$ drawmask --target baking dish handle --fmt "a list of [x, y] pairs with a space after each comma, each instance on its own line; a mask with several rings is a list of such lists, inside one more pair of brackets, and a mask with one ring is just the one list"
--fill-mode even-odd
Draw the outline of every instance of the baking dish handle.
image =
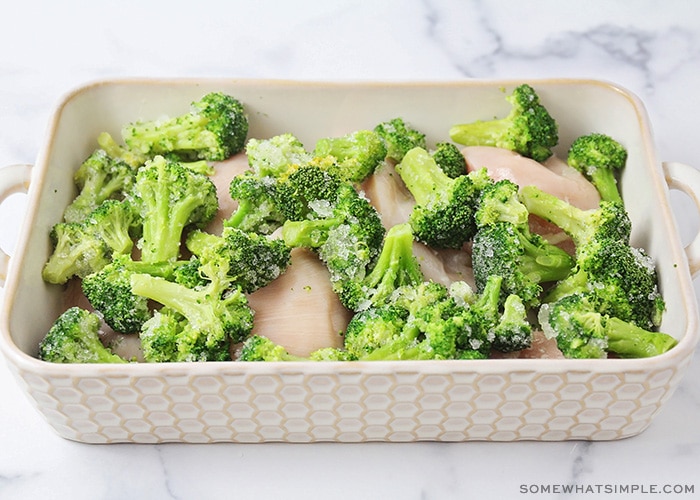
[[[669, 188], [681, 191], [690, 197], [700, 213], [700, 171], [686, 164], [678, 162], [662, 162], [665, 178]], [[687, 258], [691, 275], [694, 279], [700, 271], [700, 231], [689, 244], [684, 248]]]
[[[32, 170], [32, 165], [24, 164], [16, 164], [0, 168], [0, 204], [8, 197], [15, 193], [25, 193], [28, 191]], [[4, 287], [5, 282], [9, 266], [10, 256], [0, 248], [0, 287]]]

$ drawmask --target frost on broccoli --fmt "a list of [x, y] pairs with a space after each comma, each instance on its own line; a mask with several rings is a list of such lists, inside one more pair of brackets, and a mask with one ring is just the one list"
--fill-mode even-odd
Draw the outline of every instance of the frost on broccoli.
[[332, 157], [336, 160], [331, 165], [329, 171], [344, 180], [352, 182], [361, 182], [374, 173], [376, 169], [385, 159], [387, 155], [387, 148], [380, 134], [372, 130], [358, 130], [342, 136], [321, 138], [316, 142], [313, 152], [314, 157]]
[[453, 179], [443, 172], [428, 152], [422, 148], [414, 148], [407, 152], [396, 169], [407, 188], [415, 199], [416, 204], [411, 213], [409, 221], [417, 239], [431, 246], [441, 248], [460, 248], [474, 237], [476, 230], [474, 217], [481, 191], [485, 186], [492, 182], [484, 168]]
[[114, 353], [102, 343], [99, 334], [101, 323], [100, 317], [94, 313], [78, 307], [71, 307], [61, 314], [53, 324], [39, 345], [39, 358], [45, 361], [57, 363], [126, 363], [127, 361]]
[[651, 331], [616, 317], [603, 314], [598, 311], [595, 298], [584, 292], [566, 296], [550, 304], [543, 305], [539, 312], [539, 320], [546, 336], [556, 339], [558, 346], [566, 358], [606, 358], [610, 352], [619, 357], [640, 358], [664, 354], [678, 343], [673, 337], [664, 333]]
[[516, 87], [506, 99], [511, 104], [511, 110], [507, 116], [490, 120], [481, 120], [469, 123], [457, 124], [451, 127], [449, 134], [454, 142], [467, 146], [489, 146], [507, 149], [538, 161], [543, 161], [553, 155], [552, 149], [558, 144], [558, 125], [547, 109], [541, 102], [538, 93], [529, 84], [523, 84]]
[[54, 284], [63, 284], [75, 276], [83, 278], [109, 264], [114, 255], [130, 253], [133, 243], [130, 230], [137, 221], [137, 217], [130, 204], [126, 201], [106, 200], [80, 222], [60, 222], [54, 225], [50, 232], [52, 251], [42, 270], [42, 277], [46, 282]]
[[643, 249], [630, 245], [631, 222], [628, 215], [621, 203], [602, 201], [597, 209], [582, 210], [533, 186], [527, 186], [520, 189], [520, 198], [532, 214], [539, 216], [556, 225], [568, 234], [576, 244], [575, 265], [570, 275], [557, 283], [547, 293], [543, 300], [547, 302], [553, 302], [565, 296], [581, 292], [591, 292], [601, 313], [610, 315], [634, 323], [643, 328], [652, 328], [659, 325], [666, 304], [659, 290], [656, 266]]
[[91, 154], [80, 166], [74, 175], [74, 180], [78, 190], [78, 194], [64, 210], [64, 222], [80, 222], [106, 200], [111, 199], [122, 199], [133, 183], [136, 173], [136, 169], [121, 160], [110, 156], [102, 149], [98, 149]]
[[248, 119], [242, 103], [232, 96], [219, 92], [213, 92], [205, 95], [199, 100], [192, 103], [190, 111], [175, 117], [158, 120], [133, 122], [122, 129], [122, 137], [128, 148], [150, 157], [172, 153], [178, 155], [179, 159], [184, 161], [199, 160], [218, 161], [223, 160], [243, 150], [249, 129]]
[[574, 260], [569, 253], [546, 240], [538, 234], [530, 231], [529, 224], [529, 213], [526, 207], [518, 198], [519, 187], [511, 181], [504, 179], [487, 186], [483, 191], [475, 217], [478, 228], [473, 240], [472, 249], [472, 263], [477, 289], [482, 290], [489, 276], [498, 275], [503, 278], [501, 301], [505, 299], [508, 294], [517, 294], [528, 308], [538, 306], [544, 289], [543, 284], [559, 281], [567, 277], [574, 267]]
[[373, 131], [378, 134], [384, 143], [386, 148], [386, 157], [391, 160], [398, 163], [402, 161], [405, 154], [410, 150], [417, 147], [426, 149], [426, 137], [424, 133], [415, 128], [401, 117], [397, 117], [379, 123], [374, 127]]

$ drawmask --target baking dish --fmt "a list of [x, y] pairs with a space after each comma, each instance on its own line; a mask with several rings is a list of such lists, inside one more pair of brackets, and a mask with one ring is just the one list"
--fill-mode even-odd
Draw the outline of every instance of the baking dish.
[[700, 237], [683, 247], [668, 198], [670, 189], [684, 191], [699, 206], [700, 174], [686, 164], [657, 162], [647, 113], [637, 97], [619, 86], [603, 81], [562, 79], [529, 81], [560, 125], [560, 156], [576, 136], [595, 131], [610, 134], [628, 147], [629, 161], [620, 183], [634, 227], [632, 243], [645, 248], [659, 266], [660, 286], [668, 305], [660, 329], [678, 339], [678, 345], [665, 355], [647, 359], [573, 360], [558, 359], [498, 359], [478, 361], [452, 361], [235, 363], [231, 362], [107, 365], [62, 365], [36, 360], [37, 345], [61, 310], [61, 288], [43, 283], [40, 271], [51, 249], [47, 234], [73, 196], [72, 172], [95, 147], [96, 136], [104, 130], [117, 136], [122, 125], [136, 119], [182, 113], [206, 91], [224, 91], [243, 101], [251, 122], [250, 137], [265, 137], [291, 131], [309, 145], [321, 136], [340, 135], [399, 115], [425, 132], [429, 143], [445, 139], [450, 124], [502, 115], [508, 111], [503, 92], [521, 81], [391, 82], [309, 82], [215, 79], [127, 79], [89, 83], [64, 95], [49, 122], [46, 139], [34, 166], [16, 165], [0, 169], [0, 200], [16, 190], [28, 192], [27, 210], [14, 256], [0, 255], [0, 269], [5, 277], [0, 346], [11, 370], [33, 404], [60, 436], [85, 443], [396, 441], [614, 440], [642, 433], [674, 391], [689, 364], [698, 339], [698, 312], [691, 278], [700, 270]]

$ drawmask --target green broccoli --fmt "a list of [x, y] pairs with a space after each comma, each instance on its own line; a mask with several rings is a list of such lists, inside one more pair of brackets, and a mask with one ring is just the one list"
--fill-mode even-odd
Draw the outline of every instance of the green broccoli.
[[80, 222], [92, 212], [107, 199], [123, 199], [126, 192], [128, 192], [135, 179], [136, 170], [126, 163], [110, 156], [102, 149], [98, 149], [91, 154], [80, 166], [74, 175], [74, 181], [79, 191], [77, 195], [66, 208], [63, 215], [65, 222]]
[[192, 103], [190, 111], [178, 116], [161, 120], [133, 122], [122, 129], [122, 136], [128, 148], [149, 157], [171, 153], [177, 154], [183, 161], [198, 160], [221, 161], [243, 150], [249, 129], [249, 123], [242, 103], [233, 97], [219, 92], [213, 92], [205, 95], [199, 100]]
[[248, 162], [255, 176], [261, 179], [266, 177], [277, 178], [284, 177], [292, 166], [307, 164], [314, 156], [307, 151], [299, 139], [291, 133], [284, 133], [265, 139], [250, 138], [245, 147]]
[[127, 363], [125, 359], [113, 353], [102, 342], [99, 336], [99, 330], [101, 326], [101, 320], [97, 314], [78, 307], [71, 307], [61, 314], [53, 324], [39, 346], [39, 358], [45, 361], [57, 363]]
[[82, 278], [101, 269], [108, 264], [115, 255], [130, 253], [133, 243], [130, 231], [136, 223], [137, 216], [128, 200], [120, 201], [107, 199], [80, 222], [59, 222], [52, 227], [50, 234], [53, 250], [42, 270], [42, 277], [46, 282], [54, 284], [63, 284], [75, 276]]
[[106, 324], [116, 331], [124, 334], [138, 333], [144, 324], [151, 316], [151, 310], [147, 298], [133, 294], [131, 290], [131, 275], [136, 274], [147, 274], [164, 278], [170, 280], [175, 280], [175, 274], [178, 267], [188, 265], [189, 261], [154, 263], [133, 260], [127, 255], [118, 255], [113, 257], [111, 262], [98, 271], [90, 274], [83, 278], [81, 285], [83, 293], [94, 309], [100, 313]]
[[531, 347], [532, 337], [532, 326], [528, 319], [528, 312], [521, 298], [517, 294], [512, 294], [507, 296], [504, 302], [503, 309], [494, 328], [494, 335], [491, 345], [493, 349], [502, 352], [513, 352], [525, 349]]
[[342, 136], [321, 138], [316, 142], [313, 152], [314, 157], [326, 157], [331, 156], [337, 161], [331, 163], [330, 171], [342, 179], [352, 182], [361, 182], [374, 173], [376, 169], [385, 159], [387, 155], [387, 149], [384, 141], [377, 132], [370, 130], [358, 130]]
[[608, 135], [595, 133], [579, 137], [573, 142], [568, 152], [567, 164], [584, 174], [598, 190], [602, 200], [623, 203], [617, 184], [616, 174], [624, 168], [627, 160], [627, 150], [618, 142]]
[[349, 308], [356, 311], [371, 306], [375, 306], [387, 301], [397, 287], [408, 285], [416, 285], [424, 280], [420, 265], [413, 253], [413, 234], [409, 223], [401, 223], [390, 228], [385, 236], [381, 251], [375, 263], [369, 267], [368, 272], [362, 279], [345, 281], [339, 284], [341, 302]]
[[133, 187], [134, 205], [142, 221], [142, 236], [138, 243], [142, 253], [142, 260], [153, 263], [179, 259], [180, 254], [181, 240], [186, 231], [193, 228], [201, 228], [211, 221], [218, 211], [218, 201], [216, 187], [209, 177], [199, 174], [161, 156], [157, 156], [150, 160], [139, 170]]
[[454, 143], [448, 142], [439, 142], [435, 145], [435, 149], [431, 151], [431, 155], [440, 169], [449, 177], [453, 179], [467, 174], [467, 166], [466, 159], [459, 148]]
[[289, 188], [280, 188], [277, 192], [288, 192], [290, 197], [285, 200], [282, 210], [292, 215], [294, 211], [296, 215], [282, 225], [282, 238], [289, 247], [303, 247], [315, 250], [329, 270], [331, 281], [335, 290], [342, 297], [340, 290], [344, 283], [362, 279], [381, 251], [382, 243], [386, 231], [382, 225], [380, 216], [375, 207], [348, 182], [343, 182], [328, 172], [321, 171], [315, 167], [306, 166], [301, 168], [288, 178]]
[[461, 324], [461, 330], [456, 339], [457, 349], [471, 359], [480, 359], [488, 357], [494, 338], [496, 326], [500, 319], [501, 288], [503, 281], [502, 277], [498, 275], [492, 275], [487, 280], [482, 291], [478, 293], [462, 308], [462, 312], [454, 319]]
[[229, 192], [232, 199], [237, 201], [238, 205], [224, 222], [224, 226], [251, 232], [255, 232], [263, 234], [271, 234], [283, 224], [286, 219], [277, 207], [276, 200], [276, 191], [277, 181], [271, 177], [259, 177], [251, 171], [236, 176], [230, 181]]
[[519, 187], [511, 181], [503, 179], [485, 187], [475, 216], [478, 229], [474, 237], [472, 247], [472, 263], [477, 290], [482, 290], [489, 276], [497, 274], [503, 278], [501, 297], [503, 301], [510, 294], [518, 294], [528, 308], [538, 305], [543, 291], [542, 283], [553, 282], [566, 278], [573, 269], [574, 260], [570, 254], [529, 229], [529, 214], [527, 209], [518, 198]]
[[137, 232], [140, 225], [140, 220], [130, 201], [126, 200], [119, 201], [108, 199], [101, 204], [83, 220], [83, 224], [89, 232], [93, 233], [104, 240], [114, 254], [130, 254], [134, 243], [132, 233]]
[[386, 148], [386, 157], [398, 163], [401, 162], [405, 154], [410, 150], [416, 147], [427, 148], [425, 134], [415, 128], [409, 124], [401, 117], [397, 117], [386, 121], [381, 122], [374, 127], [373, 131], [378, 134], [384, 143]]
[[408, 310], [394, 305], [384, 304], [359, 311], [352, 316], [346, 328], [344, 338], [344, 347], [351, 357], [358, 359], [365, 357], [381, 346], [396, 342], [404, 336], [404, 330], [408, 316]]
[[264, 336], [253, 334], [244, 342], [238, 354], [237, 360], [243, 362], [279, 362], [302, 361], [347, 361], [351, 360], [347, 351], [332, 347], [328, 347], [320, 348], [310, 353], [307, 357], [290, 354], [288, 350], [283, 346]]
[[399, 175], [417, 202], [410, 215], [409, 221], [417, 239], [430, 246], [442, 248], [460, 248], [473, 237], [476, 231], [474, 216], [481, 190], [492, 181], [484, 168], [453, 179], [445, 174], [426, 150], [422, 148], [414, 148], [407, 152], [396, 168]]
[[130, 149], [118, 143], [110, 133], [106, 132], [103, 132], [98, 135], [97, 142], [99, 147], [105, 151], [108, 156], [123, 162], [132, 167], [134, 171], [144, 164], [149, 157], [145, 154]]
[[[231, 359], [230, 346], [234, 343], [243, 341], [252, 331], [253, 311], [249, 306], [246, 297], [240, 289], [231, 287], [215, 279], [204, 287], [195, 289], [148, 274], [131, 274], [131, 289], [134, 294], [153, 300], [183, 317], [184, 321], [164, 321], [160, 318], [144, 324], [151, 347], [147, 360], [172, 361], [223, 361]], [[169, 346], [167, 352], [158, 353], [153, 347], [154, 345]]]
[[632, 322], [643, 328], [652, 328], [659, 325], [665, 306], [665, 302], [659, 290], [656, 266], [643, 249], [634, 247], [630, 243], [631, 222], [621, 203], [602, 201], [598, 209], [581, 210], [560, 199], [533, 186], [527, 186], [520, 189], [520, 198], [531, 213], [539, 216], [557, 225], [571, 237], [576, 246], [575, 265], [570, 275], [557, 283], [548, 291], [543, 300], [547, 302], [553, 302], [567, 295], [583, 292], [592, 292], [596, 298], [599, 312], [617, 317], [625, 321]]
[[540, 162], [545, 160], [553, 154], [552, 150], [558, 143], [558, 125], [545, 106], [541, 104], [539, 96], [530, 85], [523, 84], [516, 87], [506, 99], [511, 105], [510, 113], [505, 117], [454, 125], [449, 130], [450, 137], [454, 142], [467, 146], [489, 146], [507, 149]]
[[608, 352], [613, 353], [620, 357], [631, 358], [649, 357], [664, 354], [678, 343], [673, 337], [663, 333], [650, 331], [615, 317], [598, 312], [595, 299], [591, 300], [590, 294], [576, 293], [562, 298], [550, 304], [544, 304], [540, 309], [538, 317], [543, 330], [548, 337], [555, 338], [558, 346], [566, 358], [606, 358]]
[[[219, 258], [229, 261], [222, 268], [227, 269], [229, 275], [224, 278], [233, 286], [238, 286], [244, 293], [251, 293], [267, 285], [285, 272], [291, 261], [291, 251], [284, 241], [255, 233], [246, 232], [238, 229], [225, 227], [220, 235], [211, 234], [200, 230], [196, 230], [190, 233], [186, 241], [186, 246], [199, 260], [201, 267], [213, 262], [219, 267]], [[206, 268], [201, 274], [207, 275]]]

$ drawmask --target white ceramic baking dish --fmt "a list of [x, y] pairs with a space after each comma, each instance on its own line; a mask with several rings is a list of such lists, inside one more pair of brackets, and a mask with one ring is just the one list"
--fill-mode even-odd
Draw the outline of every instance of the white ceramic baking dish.
[[698, 339], [698, 314], [691, 280], [700, 268], [700, 238], [683, 248], [669, 201], [669, 188], [684, 191], [699, 205], [700, 175], [687, 165], [657, 162], [646, 111], [636, 96], [607, 82], [572, 80], [529, 81], [560, 124], [560, 155], [576, 136], [596, 130], [614, 136], [629, 149], [629, 162], [620, 185], [634, 224], [633, 243], [645, 247], [660, 267], [660, 285], [669, 306], [660, 329], [676, 337], [679, 345], [666, 354], [652, 359], [566, 360], [540, 359], [349, 363], [250, 363], [220, 362], [184, 364], [70, 365], [46, 363], [35, 358], [39, 341], [61, 311], [61, 288], [43, 283], [40, 271], [51, 249], [47, 234], [73, 196], [72, 172], [95, 147], [95, 137], [104, 130], [118, 135], [121, 125], [136, 119], [180, 113], [207, 91], [220, 90], [236, 96], [245, 103], [251, 122], [250, 136], [261, 137], [292, 131], [306, 144], [317, 138], [373, 126], [380, 121], [400, 115], [425, 132], [430, 143], [445, 138], [450, 124], [501, 115], [509, 111], [503, 92], [522, 81], [465, 81], [442, 83], [331, 83], [211, 79], [203, 80], [125, 80], [90, 83], [67, 94], [57, 106], [35, 166], [9, 166], [0, 171], [0, 198], [18, 190], [28, 191], [27, 211], [14, 256], [0, 255], [2, 278], [7, 273], [1, 327], [0, 346], [12, 372], [39, 412], [62, 437], [88, 443], [142, 442], [310, 442], [518, 440], [614, 440], [643, 432], [676, 387], [690, 361]]

